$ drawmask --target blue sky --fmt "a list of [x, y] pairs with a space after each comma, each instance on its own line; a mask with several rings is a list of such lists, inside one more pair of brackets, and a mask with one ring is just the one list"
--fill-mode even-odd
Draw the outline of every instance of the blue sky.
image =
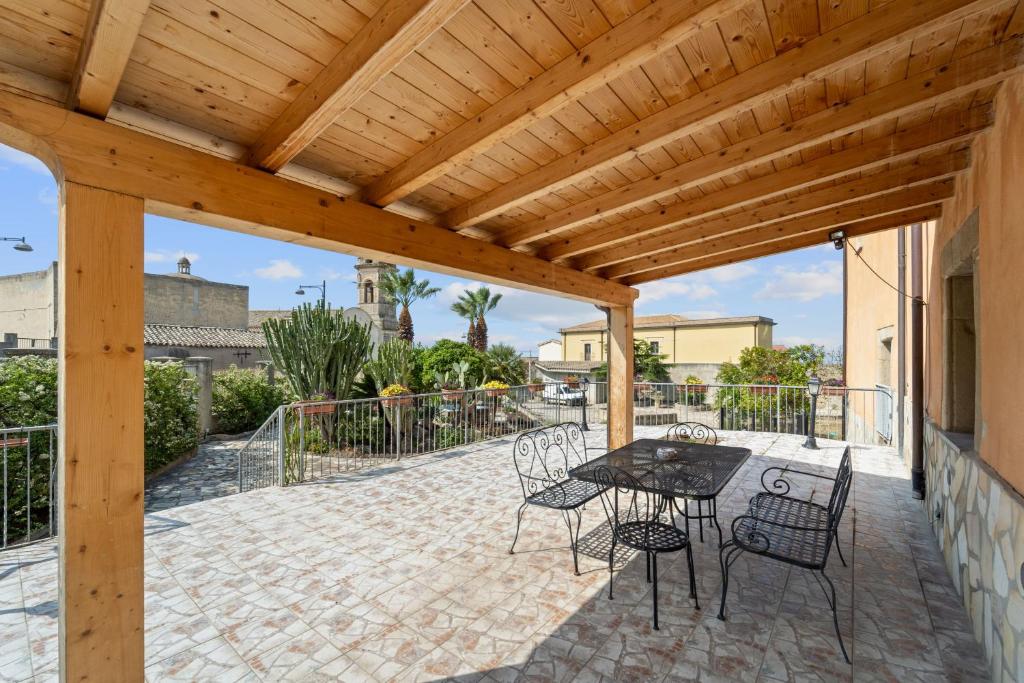
[[[775, 319], [774, 341], [787, 344], [814, 342], [830, 347], [840, 344], [842, 317], [842, 253], [826, 245], [642, 285], [636, 314], [675, 313], [692, 317], [760, 315]], [[192, 273], [208, 279], [249, 285], [251, 309], [288, 308], [304, 300], [293, 293], [299, 284], [327, 281], [328, 300], [335, 308], [354, 305], [353, 257], [154, 216], [146, 216], [146, 271], [154, 273], [174, 272], [177, 259], [184, 253], [193, 261]], [[0, 236], [25, 236], [35, 250], [27, 255], [0, 244], [0, 275], [42, 269], [56, 257], [57, 194], [55, 181], [49, 171], [35, 159], [0, 144], [0, 184], [3, 209], [0, 213]], [[488, 318], [491, 340], [510, 343], [523, 352], [535, 350], [538, 342], [557, 336], [558, 328], [598, 318], [596, 310], [588, 304], [502, 287], [491, 287], [504, 293], [504, 300]], [[466, 331], [462, 320], [447, 309], [461, 291], [478, 283], [466, 279], [419, 271], [443, 291], [435, 299], [415, 305], [413, 312], [418, 341], [428, 342], [441, 337], [458, 338]]]

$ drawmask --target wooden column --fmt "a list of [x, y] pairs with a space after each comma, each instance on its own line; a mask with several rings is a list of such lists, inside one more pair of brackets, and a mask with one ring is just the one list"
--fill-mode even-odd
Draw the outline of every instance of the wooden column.
[[618, 448], [633, 441], [634, 409], [634, 392], [633, 385], [634, 369], [633, 346], [633, 305], [610, 306], [608, 316], [609, 331], [608, 338], [608, 415], [607, 424], [609, 448]]
[[143, 199], [68, 182], [62, 185], [59, 232], [59, 328], [60, 332], [59, 461], [59, 636], [61, 681], [143, 681], [143, 478]]

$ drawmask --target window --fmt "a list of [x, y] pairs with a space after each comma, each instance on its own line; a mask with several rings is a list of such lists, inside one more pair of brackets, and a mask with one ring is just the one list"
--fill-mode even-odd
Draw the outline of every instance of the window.
[[650, 344], [651, 353], [656, 355], [660, 354], [660, 341], [651, 341]]
[[954, 432], [973, 433], [975, 429], [976, 366], [976, 323], [974, 303], [974, 278], [972, 273], [947, 277], [945, 304], [947, 347], [946, 351], [947, 413], [947, 429]]
[[372, 281], [367, 280], [364, 285], [364, 303], [370, 304], [374, 303], [374, 287]]
[[583, 361], [592, 361], [592, 347], [591, 343], [584, 343], [583, 348]]

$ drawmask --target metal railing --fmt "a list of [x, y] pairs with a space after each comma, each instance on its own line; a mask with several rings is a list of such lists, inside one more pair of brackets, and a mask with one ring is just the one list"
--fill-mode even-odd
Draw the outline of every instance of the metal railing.
[[[240, 492], [273, 485], [285, 485], [314, 480], [512, 434], [540, 426], [573, 420], [603, 426], [607, 416], [607, 383], [597, 382], [581, 386], [551, 383], [516, 386], [496, 391], [477, 389], [439, 392], [398, 397], [298, 403], [280, 407], [238, 452]], [[722, 430], [806, 434], [810, 424], [810, 399], [806, 386], [750, 385], [685, 385], [638, 382], [634, 388], [634, 418], [637, 425], [666, 425], [682, 421], [698, 421]], [[892, 404], [890, 395], [880, 388], [823, 387], [816, 404], [815, 436], [868, 443], [887, 443], [877, 404]]]
[[56, 533], [56, 494], [57, 440], [56, 425], [6, 428], [0, 429], [0, 454], [2, 458], [2, 536], [0, 540], [0, 549], [50, 537]]

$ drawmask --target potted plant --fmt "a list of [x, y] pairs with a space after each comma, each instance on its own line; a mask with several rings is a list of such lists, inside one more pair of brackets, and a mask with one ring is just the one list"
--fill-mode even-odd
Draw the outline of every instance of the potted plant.
[[441, 394], [443, 402], [452, 402], [460, 400], [465, 393], [451, 369], [447, 371], [435, 373], [435, 383]]
[[755, 386], [750, 389], [754, 395], [776, 395], [778, 392], [778, 386], [779, 379], [777, 375], [771, 374], [767, 374], [754, 379], [755, 384], [769, 386]]
[[492, 398], [502, 396], [508, 393], [509, 385], [503, 382], [496, 380], [491, 380], [484, 384], [483, 387], [487, 396]]
[[411, 405], [414, 401], [411, 390], [404, 386], [399, 384], [393, 384], [386, 387], [380, 392], [381, 402], [384, 408], [389, 408]]
[[821, 388], [821, 394], [825, 396], [845, 396], [847, 389], [842, 379], [834, 379], [825, 380]]
[[300, 410], [302, 415], [307, 416], [322, 414], [333, 414], [336, 406], [330, 402], [331, 398], [327, 395], [323, 394], [318, 394], [307, 400], [300, 402]]
[[688, 405], [700, 405], [704, 403], [708, 389], [708, 385], [695, 375], [688, 375], [683, 384], [679, 385], [679, 389], [683, 396], [683, 401]]
[[645, 380], [644, 380], [642, 376], [637, 376], [634, 380], [634, 387], [637, 391], [642, 393], [650, 391], [652, 387], [651, 383]]
[[578, 389], [580, 385], [580, 380], [578, 376], [574, 375], [567, 375], [563, 381], [566, 386], [572, 389]]

